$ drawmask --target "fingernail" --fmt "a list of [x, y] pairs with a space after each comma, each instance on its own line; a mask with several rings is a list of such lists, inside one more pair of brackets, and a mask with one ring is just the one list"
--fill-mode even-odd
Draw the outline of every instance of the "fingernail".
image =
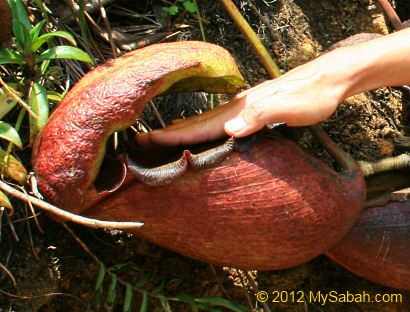
[[244, 119], [240, 116], [237, 117], [225, 123], [225, 129], [229, 131], [235, 133], [239, 132], [245, 129], [246, 128], [246, 124]]

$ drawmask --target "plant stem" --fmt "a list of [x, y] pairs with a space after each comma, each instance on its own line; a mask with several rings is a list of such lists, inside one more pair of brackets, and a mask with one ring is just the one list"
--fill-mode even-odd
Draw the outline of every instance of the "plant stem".
[[47, 19], [45, 20], [49, 21], [49, 16], [47, 11], [45, 7], [43, 2], [40, 0], [34, 0], [34, 1], [36, 5], [40, 10], [44, 19]]
[[83, 0], [79, 0], [79, 23], [81, 35], [81, 37], [84, 41], [84, 45], [86, 50], [89, 55], [92, 55], [90, 47], [90, 44], [88, 34], [88, 28], [85, 15], [86, 12], [85, 7], [85, 1]]
[[357, 173], [361, 168], [353, 158], [347, 153], [340, 148], [327, 134], [319, 125], [313, 125], [308, 128], [312, 134], [316, 139], [325, 149], [336, 161], [340, 165], [346, 170], [348, 174], [353, 174]]
[[235, 5], [231, 0], [220, 0], [220, 2], [225, 9], [231, 17], [235, 24], [251, 45], [259, 57], [268, 72], [272, 78], [278, 78], [281, 74], [280, 70], [266, 48], [262, 43], [247, 21], [245, 19]]
[[202, 41], [207, 42], [206, 37], [203, 25], [202, 20], [196, 0], [193, 0], [194, 5], [195, 3], [196, 11], [196, 15], [200, 29], [201, 34], [202, 38]]
[[[256, 52], [272, 78], [276, 78], [282, 75], [276, 64], [256, 34], [244, 18], [231, 0], [220, 0], [221, 3], [232, 18], [237, 26]], [[319, 125], [314, 125], [309, 127], [309, 129], [316, 138], [338, 163], [350, 174], [355, 174], [358, 172], [359, 168], [354, 159], [350, 155], [346, 153], [339, 147], [333, 141], [323, 130]]]
[[398, 31], [404, 28], [404, 27], [401, 22], [401, 21], [396, 12], [388, 0], [378, 0], [379, 3], [382, 8], [389, 19], [393, 25], [396, 31]]
[[[200, 14], [198, 5], [196, 0], [193, 0], [194, 3], [196, 8], [196, 15], [200, 29], [202, 40], [202, 41], [207, 42], [206, 37], [205, 31], [203, 26], [202, 19]], [[209, 105], [211, 109], [213, 109], [215, 105], [214, 96], [213, 94], [209, 94], [210, 98], [209, 101]]]
[[388, 171], [397, 170], [410, 169], [410, 155], [406, 154], [403, 154], [398, 156], [386, 158], [371, 162], [367, 161], [358, 161], [358, 164], [365, 177], [379, 173]]

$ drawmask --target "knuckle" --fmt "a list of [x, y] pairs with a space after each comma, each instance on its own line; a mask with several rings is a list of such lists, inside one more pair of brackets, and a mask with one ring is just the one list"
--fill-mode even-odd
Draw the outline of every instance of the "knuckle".
[[247, 111], [251, 118], [255, 120], [257, 124], [258, 123], [262, 123], [264, 124], [267, 122], [266, 119], [265, 112], [262, 106], [252, 103], [247, 107]]

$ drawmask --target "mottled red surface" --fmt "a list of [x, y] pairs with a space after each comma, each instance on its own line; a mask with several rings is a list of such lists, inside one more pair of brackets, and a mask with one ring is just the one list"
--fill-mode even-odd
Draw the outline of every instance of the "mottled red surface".
[[110, 134], [130, 126], [144, 109], [146, 103], [153, 97], [174, 88], [189, 92], [204, 90], [212, 93], [235, 92], [244, 85], [242, 79], [233, 59], [225, 49], [209, 43], [190, 41], [153, 45], [124, 55], [92, 70], [81, 79], [70, 91], [53, 114], [37, 140], [33, 152], [33, 167], [38, 179], [39, 187], [45, 198], [57, 205], [73, 212], [80, 212], [94, 194], [93, 182], [98, 172], [104, 153], [105, 143]]
[[0, 46], [11, 38], [12, 32], [12, 15], [11, 10], [6, 0], [0, 0]]
[[288, 140], [277, 138], [262, 138], [246, 153], [233, 152], [217, 167], [187, 174], [166, 186], [153, 187], [130, 181], [115, 193], [98, 196], [93, 185], [103, 157], [106, 139], [112, 132], [129, 126], [152, 97], [167, 91], [204, 89], [210, 92], [233, 92], [242, 85], [241, 77], [230, 55], [223, 48], [200, 42], [179, 42], [156, 45], [130, 53], [93, 70], [74, 86], [53, 114], [37, 141], [33, 153], [33, 165], [41, 191], [47, 200], [69, 211], [105, 220], [128, 221], [141, 221], [146, 224], [136, 234], [185, 255], [216, 264], [252, 269], [276, 269], [289, 267], [305, 262], [327, 250], [339, 241], [352, 226], [363, 206], [366, 186], [361, 175], [341, 176]]
[[391, 203], [384, 207], [379, 207], [368, 209], [362, 212], [359, 220], [345, 238], [335, 247], [330, 250], [327, 255], [336, 262], [358, 275], [381, 284], [392, 287], [410, 290], [410, 201], [403, 203]]
[[261, 139], [246, 153], [234, 152], [217, 167], [196, 172], [189, 172], [169, 185], [153, 187], [134, 182], [83, 213], [88, 216], [110, 220], [144, 221], [145, 225], [136, 234], [160, 245], [196, 259], [220, 265], [252, 269], [273, 269], [286, 268], [305, 262], [326, 250], [339, 241], [351, 227], [363, 205], [365, 193], [365, 187], [361, 176], [341, 177], [320, 161], [307, 154], [291, 141], [282, 138], [270, 139]]

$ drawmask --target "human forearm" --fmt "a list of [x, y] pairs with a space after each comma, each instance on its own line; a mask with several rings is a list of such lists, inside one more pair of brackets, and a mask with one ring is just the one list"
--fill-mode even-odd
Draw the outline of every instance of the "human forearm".
[[323, 75], [330, 78], [334, 84], [341, 88], [341, 100], [355, 94], [384, 86], [397, 86], [406, 84], [410, 84], [410, 29], [406, 29], [401, 31], [357, 45], [341, 48], [324, 55], [317, 60], [323, 63], [324, 72]]
[[173, 144], [196, 143], [217, 138], [225, 133], [237, 137], [242, 137], [250, 134], [262, 128], [267, 124], [278, 122], [285, 122], [291, 126], [306, 126], [322, 121], [331, 115], [345, 98], [358, 93], [384, 86], [393, 86], [410, 84], [410, 28], [396, 33], [356, 45], [336, 49], [290, 71], [277, 79], [267, 81], [259, 85], [238, 94], [230, 103], [166, 128], [161, 132], [153, 132], [147, 135], [139, 136], [137, 140], [142, 144], [152, 143]]

